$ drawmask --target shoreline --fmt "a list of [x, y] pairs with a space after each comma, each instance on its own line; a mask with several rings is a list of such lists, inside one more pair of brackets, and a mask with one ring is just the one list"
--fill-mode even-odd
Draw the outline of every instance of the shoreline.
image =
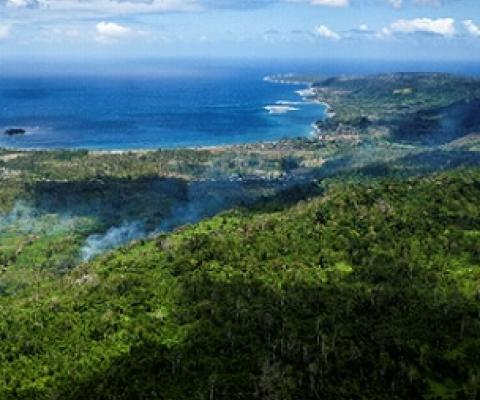
[[[109, 155], [133, 153], [138, 154], [146, 154], [161, 151], [179, 151], [183, 150], [198, 151], [225, 151], [252, 146], [261, 148], [265, 146], [274, 146], [282, 142], [301, 139], [310, 140], [319, 134], [316, 124], [317, 119], [308, 125], [314, 129], [302, 136], [294, 137], [283, 137], [273, 140], [258, 140], [250, 142], [244, 142], [227, 144], [172, 146], [148, 148], [114, 149], [116, 148], [108, 149], [81, 147], [76, 148], [64, 147], [53, 148], [45, 147], [34, 147], [30, 148], [5, 146], [0, 145], [0, 151], [24, 153], [31, 152], [87, 152], [94, 155]], [[312, 82], [304, 81], [293, 81], [280, 79], [276, 79], [274, 75], [263, 77], [263, 81], [276, 84], [300, 86], [307, 86], [303, 89], [297, 90], [294, 92], [303, 100], [295, 103], [302, 104], [317, 104], [325, 107], [324, 116], [325, 119], [330, 118], [336, 114], [331, 113], [332, 107], [327, 103], [318, 99], [316, 91], [312, 88]], [[263, 108], [272, 115], [281, 114], [292, 111], [297, 111], [301, 109], [283, 104], [280, 99], [275, 105], [268, 105]], [[277, 108], [288, 107], [288, 110], [284, 112], [275, 112], [277, 106]], [[292, 79], [295, 74], [291, 74]]]
[[47, 153], [62, 152], [86, 152], [95, 155], [118, 155], [131, 153], [138, 154], [143, 154], [152, 153], [160, 151], [182, 151], [186, 150], [191, 151], [224, 151], [233, 150], [236, 148], [240, 148], [244, 150], [247, 148], [257, 148], [261, 151], [264, 147], [280, 145], [283, 142], [287, 142], [299, 140], [311, 140], [310, 134], [305, 136], [293, 137], [287, 137], [276, 140], [249, 142], [234, 144], [205, 145], [193, 146], [169, 147], [147, 148], [117, 149], [99, 149], [77, 148], [27, 148], [5, 147], [0, 146], [0, 157], [2, 151], [9, 154], [14, 153], [38, 153], [43, 152]]

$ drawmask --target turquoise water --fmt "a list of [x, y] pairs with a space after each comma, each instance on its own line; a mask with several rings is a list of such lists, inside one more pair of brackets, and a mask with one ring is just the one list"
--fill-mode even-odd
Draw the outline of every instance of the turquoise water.
[[263, 79], [267, 73], [266, 69], [230, 67], [224, 70], [197, 69], [195, 73], [188, 73], [123, 76], [115, 74], [102, 76], [11, 76], [0, 78], [0, 131], [13, 127], [26, 129], [27, 135], [7, 136], [0, 133], [0, 146], [19, 148], [44, 148], [127, 149], [190, 146], [206, 146], [280, 139], [284, 137], [307, 136], [312, 131], [311, 124], [316, 120], [324, 117], [324, 106], [304, 101], [296, 92], [306, 85], [284, 85], [267, 82]]

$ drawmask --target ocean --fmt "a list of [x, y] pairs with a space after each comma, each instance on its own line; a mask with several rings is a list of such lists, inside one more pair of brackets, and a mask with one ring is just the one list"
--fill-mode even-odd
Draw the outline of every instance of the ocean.
[[[312, 131], [312, 123], [325, 117], [325, 106], [304, 100], [296, 91], [305, 89], [305, 85], [288, 85], [264, 81], [265, 76], [284, 73], [311, 73], [320, 74], [389, 72], [396, 70], [441, 70], [434, 66], [405, 66], [368, 63], [320, 64], [316, 62], [252, 63], [219, 62], [197, 63], [184, 62], [151, 62], [142, 64], [102, 65], [60, 69], [61, 67], [25, 68], [16, 75], [14, 67], [6, 73], [0, 67], [0, 147], [31, 149], [51, 149], [56, 148], [114, 150], [169, 148], [188, 146], [211, 146], [275, 140], [285, 138], [308, 136]], [[24, 128], [26, 135], [9, 136], [2, 134], [7, 128]]]

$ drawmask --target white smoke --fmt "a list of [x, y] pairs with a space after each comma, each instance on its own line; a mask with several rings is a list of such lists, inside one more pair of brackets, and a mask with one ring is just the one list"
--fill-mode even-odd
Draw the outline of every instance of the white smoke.
[[136, 221], [136, 222], [125, 223], [118, 227], [111, 227], [104, 235], [92, 235], [87, 238], [85, 244], [81, 250], [81, 255], [83, 260], [86, 261], [90, 260], [96, 256], [108, 251], [122, 246], [130, 242], [141, 238], [147, 236], [146, 230], [141, 222]]
[[40, 212], [35, 208], [31, 206], [26, 202], [22, 201], [18, 201], [13, 208], [8, 214], [2, 215], [0, 213], [0, 231], [4, 232], [8, 230], [18, 232], [24, 234], [37, 234], [46, 233], [50, 235], [66, 231], [70, 231], [74, 229], [77, 223], [77, 218], [68, 215], [50, 214], [45, 214]]
[[205, 218], [213, 216], [222, 211], [259, 198], [263, 192], [258, 190], [249, 190], [248, 185], [244, 186], [239, 183], [228, 181], [217, 181], [213, 182], [193, 182], [188, 185], [188, 199], [178, 203], [172, 207], [169, 213], [156, 228], [148, 229], [144, 221], [129, 222], [116, 227], [112, 227], [104, 234], [91, 235], [87, 238], [80, 255], [84, 261], [88, 261], [105, 252], [116, 249], [133, 241], [152, 236], [160, 233], [169, 232], [184, 225], [196, 223]]

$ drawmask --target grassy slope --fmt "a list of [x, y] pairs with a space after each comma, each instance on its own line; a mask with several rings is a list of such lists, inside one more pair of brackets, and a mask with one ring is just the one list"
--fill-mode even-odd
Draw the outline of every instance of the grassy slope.
[[318, 98], [334, 107], [336, 115], [324, 123], [320, 122], [319, 126], [324, 133], [347, 133], [351, 131], [361, 134], [387, 136], [396, 141], [426, 145], [434, 145], [443, 144], [470, 134], [479, 132], [480, 128], [479, 110], [480, 106], [480, 79], [447, 74], [417, 73], [399, 73], [382, 75], [330, 78], [315, 84]]
[[14, 297], [0, 298], [0, 355], [1, 373], [0, 399], [102, 399], [181, 398], [350, 399], [475, 399], [480, 389], [480, 304], [478, 294], [480, 283], [480, 169], [471, 169], [401, 182], [392, 180], [356, 186], [334, 186], [323, 196], [274, 213], [239, 211], [219, 216], [168, 236], [136, 244], [79, 267], [60, 280], [40, 281]]

